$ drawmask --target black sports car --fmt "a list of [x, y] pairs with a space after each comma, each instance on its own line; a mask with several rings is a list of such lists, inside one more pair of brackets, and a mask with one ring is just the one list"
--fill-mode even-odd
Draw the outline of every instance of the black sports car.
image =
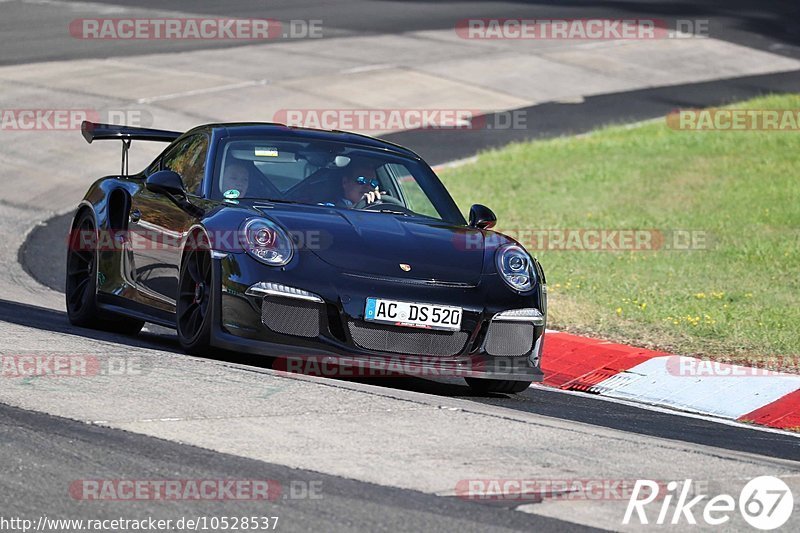
[[[176, 328], [181, 346], [190, 353], [206, 353], [210, 347], [288, 358], [334, 357], [337, 363], [385, 365], [388, 360], [438, 375], [462, 375], [473, 388], [486, 392], [519, 392], [542, 377], [540, 363], [546, 318], [546, 285], [541, 266], [514, 240], [492, 230], [496, 216], [485, 206], [473, 205], [467, 222], [432, 169], [411, 150], [377, 139], [351, 133], [292, 128], [276, 124], [241, 123], [204, 125], [183, 133], [85, 122], [81, 131], [86, 140], [119, 139], [123, 144], [121, 174], [101, 178], [90, 187], [75, 214], [69, 241], [66, 287], [67, 313], [72, 324], [136, 334], [146, 321]], [[168, 142], [169, 146], [143, 171], [129, 176], [126, 157], [132, 140]]]

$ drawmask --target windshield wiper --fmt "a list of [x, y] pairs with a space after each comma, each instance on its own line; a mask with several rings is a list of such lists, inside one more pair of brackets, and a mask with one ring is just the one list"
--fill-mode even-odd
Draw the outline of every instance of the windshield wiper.
[[257, 201], [261, 202], [274, 203], [297, 204], [313, 205], [314, 204], [309, 204], [306, 202], [297, 201], [293, 200], [275, 199], [258, 199]]
[[404, 211], [389, 209], [381, 209], [376, 211], [379, 211], [377, 212], [386, 213], [397, 214], [405, 216], [411, 217], [412, 215]]

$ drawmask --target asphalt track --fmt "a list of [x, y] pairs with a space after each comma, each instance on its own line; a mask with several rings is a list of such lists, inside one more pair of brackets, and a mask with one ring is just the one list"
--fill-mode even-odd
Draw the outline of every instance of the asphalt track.
[[[243, 515], [265, 510], [248, 503], [173, 503], [161, 507], [152, 503], [77, 502], [64, 496], [64, 487], [74, 480], [90, 476], [98, 478], [191, 478], [198, 479], [257, 478], [323, 482], [325, 500], [279, 500], [267, 508], [281, 517], [283, 530], [447, 530], [484, 531], [492, 529], [557, 531], [580, 529], [576, 524], [491, 506], [351, 480], [206, 450], [182, 444], [0, 405], [0, 439], [12, 453], [0, 454], [2, 515], [115, 518], [122, 513], [131, 516]], [[454, 10], [468, 10], [470, 16], [568, 17], [572, 15], [613, 17], [634, 15], [668, 18], [712, 18], [718, 26], [717, 36], [744, 45], [800, 58], [799, 39], [792, 22], [800, 19], [800, 8], [788, 2], [699, 2], [695, 3], [633, 2], [413, 2], [415, 9], [408, 9], [409, 2], [268, 2], [237, 1], [229, 2], [172, 2], [171, 10], [227, 16], [268, 16], [283, 20], [320, 18], [339, 35], [449, 28]], [[449, 138], [447, 131], [398, 132], [385, 137], [417, 150], [433, 164], [473, 155], [476, 151], [520, 140], [585, 132], [604, 124], [641, 120], [662, 116], [671, 109], [725, 103], [765, 93], [797, 90], [800, 73], [794, 72], [636, 91], [592, 97], [576, 104], [547, 103], [526, 109], [530, 130], [478, 131]], [[518, 396], [474, 396], [460, 381], [401, 378], [361, 381], [395, 391], [406, 391], [444, 398], [457, 398], [480, 404], [679, 442], [791, 461], [800, 461], [800, 446], [797, 437], [604, 401], [592, 397], [533, 388]], [[224, 45], [204, 43], [110, 43], [101, 50], [52, 31], [55, 24], [62, 26], [66, 10], [75, 17], [97, 13], [95, 4], [1, 2], [0, 47], [4, 64], [89, 57], [108, 57]], [[134, 339], [73, 328], [61, 312], [3, 299], [0, 303], [0, 321], [52, 333], [172, 353], [178, 350], [173, 334], [156, 327]], [[27, 272], [47, 286], [63, 291], [63, 243], [68, 215], [53, 219], [35, 230], [18, 254]], [[271, 360], [221, 352], [219, 360], [268, 374]], [[163, 2], [118, 2], [119, 6], [165, 9]], [[21, 33], [16, 27], [37, 27]]]
[[[552, 391], [545, 387], [533, 387], [518, 395], [477, 395], [468, 388], [460, 378], [424, 379], [413, 377], [357, 379], [351, 381], [399, 390], [411, 391], [448, 398], [460, 398], [514, 410], [656, 437], [776, 458], [800, 461], [800, 438], [780, 432], [768, 432], [739, 425], [725, 425], [708, 418], [694, 418], [667, 411], [656, 411], [636, 406], [606, 401], [590, 395]], [[0, 320], [46, 331], [82, 336], [88, 339], [107, 339], [119, 344], [153, 348], [160, 351], [181, 353], [173, 332], [169, 329], [150, 326], [148, 331], [133, 338], [78, 328], [68, 324], [66, 313], [0, 300]], [[272, 357], [254, 356], [219, 350], [215, 356], [218, 360], [248, 366], [254, 371], [269, 371], [275, 361]]]
[[[3, 501], [3, 514], [30, 517], [88, 518], [111, 521], [122, 516], [176, 521], [183, 517], [210, 517], [277, 516], [280, 531], [433, 531], [453, 530], [482, 532], [490, 530], [562, 532], [566, 527], [576, 531], [589, 531], [593, 529], [545, 517], [513, 512], [499, 506], [475, 504], [458, 498], [445, 498], [304, 471], [205, 450], [18, 409], [0, 404], [0, 440], [11, 453], [0, 454], [0, 468], [3, 472], [0, 493], [14, 496]], [[274, 501], [164, 502], [129, 502], [87, 501], [64, 497], [65, 488], [76, 480], [85, 479], [88, 469], [95, 479], [208, 479], [292, 480], [281, 484], [281, 493]], [[312, 492], [318, 497], [305, 497]]]
[[143, 14], [179, 12], [225, 17], [266, 17], [283, 21], [317, 19], [325, 22], [325, 38], [353, 34], [388, 34], [422, 30], [451, 29], [455, 13], [473, 18], [492, 17], [555, 19], [560, 18], [657, 18], [673, 24], [676, 19], [711, 19], [710, 31], [718, 38], [750, 47], [800, 58], [800, 37], [795, 22], [800, 19], [800, 4], [780, 0], [759, 1], [753, 0], [699, 0], [695, 1], [631, 0], [598, 1], [586, 0], [546, 0], [494, 2], [489, 1], [353, 0], [330, 2], [315, 0], [299, 2], [295, 0], [237, 0], [222, 2], [211, 0], [181, 0], [170, 2], [155, 0], [125, 0], [71, 3], [23, 0], [0, 3], [4, 15], [0, 21], [0, 65], [69, 59], [126, 56], [166, 51], [195, 50], [201, 48], [235, 46], [239, 43], [205, 41], [176, 43], [165, 41], [124, 42], [108, 41], [101, 48], [71, 37], [63, 24], [65, 18], [114, 17], [114, 7], [141, 8]]

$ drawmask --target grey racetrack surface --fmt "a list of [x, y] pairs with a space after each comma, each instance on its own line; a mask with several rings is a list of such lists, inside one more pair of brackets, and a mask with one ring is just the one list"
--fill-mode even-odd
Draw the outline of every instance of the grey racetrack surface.
[[[589, 530], [552, 519], [523, 513], [514, 513], [500, 507], [369, 484], [217, 453], [125, 432], [116, 431], [0, 405], [0, 440], [7, 452], [1, 455], [0, 466], [4, 473], [0, 482], [0, 493], [4, 495], [1, 514], [37, 520], [41, 515], [52, 518], [133, 519], [152, 518], [177, 520], [181, 518], [212, 517], [278, 516], [279, 531], [306, 531], [320, 529], [327, 531], [418, 531], [422, 530], [501, 531], [562, 531], [566, 527], [577, 530]], [[177, 480], [229, 479], [275, 481], [280, 488], [280, 494], [275, 501], [124, 501], [116, 502], [79, 500], [69, 489], [72, 484], [87, 479], [134, 480], [162, 479]]]
[[800, 43], [795, 24], [800, 17], [800, 8], [796, 3], [778, 0], [758, 2], [753, 0], [734, 0], [727, 2], [704, 0], [693, 2], [647, 0], [593, 1], [579, 0], [559, 1], [555, 0], [502, 2], [481, 1], [349, 0], [340, 2], [279, 0], [239, 0], [223, 2], [182, 0], [167, 2], [155, 0], [105, 1], [89, 3], [20, 1], [0, 3], [0, 10], [4, 15], [0, 21], [0, 63], [10, 64], [75, 58], [126, 56], [163, 51], [190, 50], [209, 47], [232, 47], [237, 43], [207, 41], [174, 43], [165, 41], [129, 42], [107, 41], [101, 47], [71, 37], [65, 22], [80, 18], [120, 16], [113, 8], [117, 6], [146, 13], [174, 11], [208, 16], [270, 18], [283, 21], [316, 19], [323, 22], [326, 36], [381, 34], [421, 30], [450, 29], [459, 19], [488, 17], [527, 18], [653, 18], [667, 21], [672, 26], [676, 19], [710, 20], [709, 32], [717, 38], [800, 58]]
[[[459, 500], [448, 492], [451, 471], [466, 476], [492, 475], [699, 478], [718, 480], [727, 489], [758, 473], [799, 478], [800, 442], [796, 436], [767, 432], [534, 387], [517, 396], [475, 396], [461, 381], [408, 378], [311, 381], [278, 376], [270, 369], [272, 359], [222, 352], [208, 359], [183, 356], [171, 331], [154, 327], [134, 338], [74, 328], [60, 309], [32, 305], [16, 285], [0, 295], [3, 354], [60, 352], [142, 357], [153, 370], [147, 375], [119, 381], [88, 380], [77, 383], [3, 381], [5, 398], [31, 410], [0, 404], [0, 503], [0, 516], [87, 518], [278, 515], [282, 530], [399, 531], [579, 530], [577, 523], [601, 523], [618, 530], [619, 513], [589, 506], [554, 508], [537, 503], [522, 513], [512, 504], [501, 506]], [[710, 19], [714, 38], [788, 57], [800, 58], [800, 6], [795, 2], [738, 0], [685, 2], [642, 1], [591, 2], [587, 0], [511, 2], [349, 0], [340, 2], [282, 0], [77, 2], [0, 0], [0, 66], [88, 58], [110, 58], [224, 47], [234, 54], [239, 43], [149, 41], [91, 43], [70, 37], [66, 22], [87, 17], [142, 16], [199, 15], [323, 20], [326, 38], [450, 29], [458, 19], [469, 17], [634, 17]], [[545, 102], [524, 109], [530, 127], [524, 130], [478, 131], [454, 135], [445, 131], [409, 131], [386, 134], [386, 138], [416, 150], [432, 164], [444, 163], [511, 142], [585, 132], [602, 125], [657, 118], [676, 108], [716, 105], [773, 92], [798, 91], [800, 71], [647, 88], [588, 97], [577, 103]], [[322, 482], [323, 499], [282, 499], [266, 505], [243, 502], [80, 502], [68, 495], [69, 483], [86, 478], [123, 479], [275, 479], [284, 484]], [[42, 212], [41, 223], [10, 260], [21, 262], [26, 272], [47, 287], [63, 291], [65, 234], [69, 216]], [[15, 203], [1, 201], [3, 231], [17, 235]]]

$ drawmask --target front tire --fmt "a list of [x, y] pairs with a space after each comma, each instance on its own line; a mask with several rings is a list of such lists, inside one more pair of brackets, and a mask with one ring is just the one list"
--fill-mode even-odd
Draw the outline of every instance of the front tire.
[[142, 329], [144, 321], [118, 316], [98, 308], [96, 298], [98, 262], [97, 251], [97, 235], [93, 215], [88, 211], [84, 211], [78, 219], [72, 230], [68, 242], [66, 283], [65, 284], [65, 296], [67, 312], [70, 323], [77, 326], [131, 335], [135, 335]]
[[531, 385], [532, 381], [498, 380], [500, 379], [469, 378], [465, 378], [465, 380], [472, 390], [481, 393], [499, 393], [514, 394], [522, 392]]
[[210, 251], [199, 249], [186, 251], [182, 262], [179, 285], [179, 291], [176, 309], [178, 339], [181, 346], [186, 352], [198, 355], [206, 353], [210, 349], [211, 327], [212, 323], [211, 312], [211, 299], [213, 295], [213, 282], [211, 258]]

